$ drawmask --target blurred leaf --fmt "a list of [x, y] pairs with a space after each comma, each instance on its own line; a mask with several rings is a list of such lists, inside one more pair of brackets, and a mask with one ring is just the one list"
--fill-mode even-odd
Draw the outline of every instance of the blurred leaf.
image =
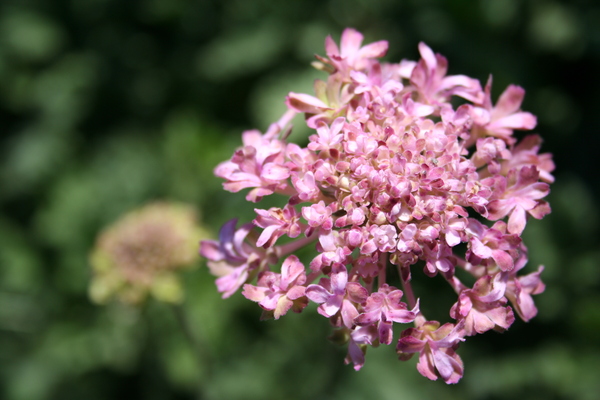
[[211, 80], [219, 80], [230, 79], [251, 73], [264, 67], [274, 60], [276, 56], [282, 52], [286, 43], [284, 33], [287, 29], [271, 19], [266, 19], [255, 27], [243, 29], [235, 29], [216, 39], [210, 44], [199, 52], [196, 58], [198, 71]]
[[583, 50], [584, 44], [584, 38], [581, 31], [581, 24], [580, 17], [574, 8], [567, 6], [555, 1], [550, 2], [539, 2], [534, 7], [532, 17], [529, 28], [530, 30], [530, 37], [536, 48], [572, 56]]
[[6, 290], [27, 292], [28, 291], [36, 291], [42, 283], [41, 266], [41, 262], [35, 249], [34, 244], [27, 239], [23, 230], [0, 217], [0, 287]]
[[20, 135], [13, 138], [8, 145], [7, 155], [2, 162], [3, 166], [0, 172], [0, 191], [3, 197], [11, 197], [35, 191], [38, 187], [49, 179], [59, 170], [63, 168], [73, 150], [72, 145], [61, 133], [41, 126], [36, 126], [25, 130]]
[[56, 23], [46, 15], [38, 13], [28, 9], [10, 8], [6, 8], [0, 19], [0, 42], [10, 50], [12, 54], [26, 61], [30, 61], [39, 62], [44, 61], [55, 55], [63, 46], [65, 41], [65, 35], [60, 25]]

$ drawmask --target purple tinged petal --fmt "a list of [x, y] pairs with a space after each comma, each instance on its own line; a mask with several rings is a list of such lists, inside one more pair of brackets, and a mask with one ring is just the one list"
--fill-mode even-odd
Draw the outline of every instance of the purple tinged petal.
[[204, 240], [200, 242], [200, 255], [212, 261], [219, 261], [223, 260], [223, 255], [220, 250], [219, 242], [212, 240]]
[[332, 296], [327, 299], [327, 301], [322, 304], [318, 308], [318, 312], [322, 315], [326, 317], [331, 317], [339, 311], [342, 306], [343, 300], [343, 296]]
[[453, 384], [458, 382], [462, 376], [463, 372], [463, 366], [462, 361], [458, 355], [451, 349], [447, 349], [445, 352], [433, 350], [433, 359], [436, 368], [442, 378], [448, 384]]
[[321, 285], [312, 284], [307, 287], [306, 292], [306, 296], [312, 301], [318, 304], [324, 303], [333, 295]]
[[413, 309], [413, 310], [396, 309], [388, 311], [387, 316], [388, 319], [394, 322], [401, 323], [410, 323], [414, 321], [419, 312], [419, 300], [417, 300], [417, 303]]
[[247, 266], [245, 264], [241, 266], [236, 268], [229, 274], [221, 277], [216, 280], [216, 284], [218, 291], [223, 293], [222, 297], [227, 298], [237, 291], [245, 282], [248, 276]]
[[408, 328], [407, 330], [403, 331], [402, 335], [397, 344], [397, 351], [404, 353], [414, 353], [421, 352], [424, 348], [426, 344], [426, 341], [419, 339], [411, 334], [419, 332], [414, 328]]
[[365, 325], [369, 325], [377, 322], [380, 321], [381, 317], [381, 313], [380, 309], [374, 309], [374, 310], [367, 312], [365, 312], [361, 314], [356, 317], [355, 322], [358, 325], [364, 326]]
[[365, 361], [365, 357], [362, 349], [356, 344], [354, 340], [350, 339], [348, 346], [348, 354], [349, 358], [353, 364], [354, 370], [359, 371], [363, 366]]
[[391, 344], [393, 337], [392, 321], [381, 321], [378, 326], [378, 331], [380, 343], [388, 345]]

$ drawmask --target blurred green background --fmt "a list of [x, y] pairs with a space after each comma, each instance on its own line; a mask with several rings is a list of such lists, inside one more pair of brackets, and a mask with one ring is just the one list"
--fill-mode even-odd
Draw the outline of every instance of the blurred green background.
[[[240, 0], [2, 0], [0, 7], [0, 311], [0, 398], [11, 400], [62, 399], [424, 399], [597, 399], [600, 393], [597, 364], [600, 357], [600, 250], [597, 224], [600, 85], [600, 5], [592, 0], [306, 0], [302, 1]], [[543, 220], [529, 222], [524, 239], [530, 250], [529, 272], [544, 263], [547, 291], [535, 298], [540, 314], [530, 323], [517, 322], [504, 334], [489, 333], [471, 338], [459, 349], [465, 364], [465, 377], [454, 387], [420, 377], [414, 362], [400, 363], [391, 347], [369, 349], [366, 366], [358, 373], [342, 363], [346, 351], [328, 342], [329, 323], [313, 311], [288, 315], [278, 321], [259, 322], [260, 308], [238, 295], [221, 300], [205, 267], [185, 273], [187, 300], [181, 311], [204, 356], [196, 357], [170, 306], [151, 301], [140, 310], [117, 304], [101, 307], [91, 303], [86, 292], [91, 275], [87, 257], [99, 231], [124, 213], [157, 198], [193, 203], [202, 213], [205, 226], [215, 234], [222, 223], [234, 216], [250, 220], [253, 207], [241, 195], [222, 192], [220, 180], [212, 176], [212, 167], [232, 154], [244, 129], [264, 129], [285, 110], [284, 97], [290, 91], [311, 93], [313, 79], [321, 75], [309, 66], [314, 53], [324, 54], [323, 41], [328, 33], [337, 40], [346, 25], [363, 31], [367, 42], [385, 39], [391, 44], [386, 60], [418, 59], [417, 43], [422, 40], [449, 59], [450, 74], [467, 74], [485, 83], [490, 72], [494, 77], [494, 99], [511, 82], [527, 88], [523, 108], [539, 116], [537, 130], [545, 140], [543, 151], [554, 153], [557, 179], [549, 199], [554, 212]], [[302, 129], [294, 137], [302, 142]]]

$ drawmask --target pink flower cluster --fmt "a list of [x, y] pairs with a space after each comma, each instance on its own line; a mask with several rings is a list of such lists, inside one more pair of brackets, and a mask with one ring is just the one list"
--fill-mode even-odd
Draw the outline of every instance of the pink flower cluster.
[[[483, 89], [478, 80], [462, 75], [447, 75], [447, 60], [423, 43], [419, 43], [420, 60], [388, 64], [376, 60], [387, 52], [387, 42], [381, 41], [361, 47], [363, 36], [352, 28], [344, 30], [339, 47], [329, 36], [325, 41], [326, 57], [317, 56], [316, 67], [329, 73], [328, 79], [315, 82], [315, 95], [290, 93], [286, 100], [288, 111], [263, 134], [255, 130], [243, 132], [243, 146], [216, 168], [215, 174], [225, 180], [224, 189], [234, 192], [249, 188], [246, 199], [254, 203], [275, 192], [288, 198], [284, 208], [257, 209], [254, 222], [236, 228], [236, 219], [224, 224], [218, 241], [202, 241], [200, 250], [217, 280], [217, 288], [226, 298], [242, 287], [243, 295], [263, 307], [263, 318], [278, 318], [291, 310], [300, 312], [311, 302], [318, 304], [317, 311], [337, 329], [336, 336], [349, 345], [346, 362], [362, 368], [367, 347], [394, 342], [394, 326], [407, 323], [396, 342], [396, 351], [402, 361], [418, 353], [418, 371], [432, 381], [440, 377], [447, 383], [456, 383], [463, 374], [463, 362], [455, 350], [466, 337], [491, 330], [504, 331], [514, 322], [514, 311], [526, 322], [537, 314], [532, 296], [545, 290], [540, 278], [543, 267], [527, 275], [518, 275], [527, 262], [527, 250], [521, 238], [529, 216], [540, 219], [551, 211], [544, 198], [548, 193], [554, 167], [551, 155], [538, 153], [542, 139], [532, 134], [518, 141], [512, 131], [534, 129], [536, 116], [520, 110], [525, 90], [511, 84], [493, 105], [491, 98], [491, 77]], [[442, 276], [457, 296], [445, 324], [427, 319], [413, 291], [411, 280], [421, 269], [426, 277]], [[313, 131], [306, 148], [287, 142], [292, 116], [302, 112]], [[308, 244], [316, 245], [317, 254], [306, 266], [292, 253]]]

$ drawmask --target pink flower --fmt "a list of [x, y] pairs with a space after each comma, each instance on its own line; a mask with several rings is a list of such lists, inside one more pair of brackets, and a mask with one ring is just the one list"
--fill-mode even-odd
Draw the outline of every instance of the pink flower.
[[545, 285], [541, 280], [540, 275], [544, 269], [544, 267], [540, 266], [537, 271], [524, 276], [517, 277], [513, 273], [507, 283], [506, 296], [511, 302], [521, 319], [528, 321], [537, 315], [537, 310], [531, 296], [542, 293], [545, 289]]
[[273, 317], [277, 319], [291, 309], [296, 312], [300, 312], [307, 304], [307, 300], [305, 296], [306, 287], [302, 285], [306, 282], [305, 268], [296, 256], [291, 255], [283, 262], [281, 274], [274, 273], [269, 271], [264, 272], [260, 277], [258, 281], [258, 286], [248, 284], [244, 285], [244, 291], [241, 293], [248, 299], [259, 303], [262, 308], [269, 311], [273, 311]]
[[366, 304], [364, 307], [364, 312], [359, 315], [355, 320], [356, 324], [361, 326], [370, 325], [376, 325], [378, 328], [378, 337], [380, 342], [384, 344], [391, 344], [393, 334], [392, 327], [392, 322], [401, 323], [409, 323], [414, 321], [419, 312], [417, 303], [414, 309], [409, 311], [407, 305], [400, 301], [403, 295], [402, 291], [386, 284], [380, 287], [378, 292], [372, 293], [366, 300]]
[[323, 122], [317, 129], [317, 135], [311, 135], [310, 137], [311, 143], [308, 144], [307, 148], [312, 151], [328, 151], [333, 148], [337, 148], [342, 141], [344, 136], [341, 131], [345, 123], [345, 118], [339, 117], [334, 120], [330, 127]]
[[[529, 215], [539, 219], [551, 211], [545, 200], [554, 167], [550, 154], [539, 154], [541, 139], [533, 134], [518, 142], [512, 130], [534, 128], [535, 116], [520, 110], [525, 90], [510, 84], [494, 106], [491, 100], [491, 78], [483, 91], [478, 80], [462, 75], [447, 75], [448, 61], [423, 43], [419, 43], [420, 60], [390, 64], [377, 61], [387, 51], [387, 42], [382, 41], [362, 46], [363, 36], [352, 28], [344, 30], [339, 47], [329, 36], [325, 44], [327, 57], [317, 57], [316, 67], [330, 76], [315, 81], [313, 94], [291, 93], [286, 97], [287, 112], [262, 135], [257, 131], [244, 131], [243, 145], [230, 160], [217, 166], [216, 174], [225, 179], [224, 188], [236, 192], [249, 187], [248, 200], [254, 202], [274, 193], [284, 196], [283, 208], [256, 209], [254, 224], [263, 230], [251, 237], [249, 225], [235, 231], [235, 222], [226, 224], [220, 242], [204, 241], [201, 250], [217, 280], [218, 289], [227, 297], [245, 283], [243, 295], [263, 307], [263, 316], [278, 318], [291, 309], [301, 311], [309, 300], [319, 304], [316, 311], [330, 320], [339, 342], [348, 344], [347, 360], [357, 371], [364, 365], [366, 347], [392, 343], [394, 323], [414, 323], [415, 327], [404, 331], [396, 346], [402, 360], [419, 353], [418, 371], [430, 379], [442, 378], [446, 383], [456, 383], [463, 374], [463, 363], [455, 351], [464, 337], [492, 330], [505, 330], [514, 322], [514, 311], [527, 321], [537, 313], [532, 296], [545, 290], [540, 278], [541, 269], [528, 275], [519, 275], [527, 262], [527, 250], [521, 238]], [[448, 305], [454, 323], [426, 322], [410, 279], [422, 270], [426, 278], [441, 275], [458, 297]], [[311, 131], [306, 148], [290, 142], [291, 119], [300, 112]], [[313, 246], [316, 253], [306, 269], [293, 254], [305, 246]], [[390, 286], [389, 271], [402, 282], [402, 291]], [[475, 284], [469, 288], [460, 280], [470, 278]]]
[[285, 181], [289, 176], [289, 170], [284, 165], [283, 151], [285, 146], [281, 140], [271, 138], [267, 135], [261, 135], [259, 131], [253, 130], [243, 132], [243, 139], [244, 147], [236, 151], [231, 159], [218, 165], [215, 170], [215, 175], [226, 180], [223, 185], [225, 190], [236, 192], [246, 188], [255, 188], [248, 193], [247, 200], [257, 203], [263, 196], [272, 194], [276, 191], [284, 191], [288, 186]]
[[462, 336], [463, 323], [462, 321], [455, 325], [448, 323], [440, 327], [440, 323], [436, 321], [429, 321], [417, 328], [410, 328], [403, 331], [397, 345], [397, 351], [401, 359], [408, 359], [415, 353], [419, 353], [419, 361], [417, 365], [417, 369], [421, 374], [429, 379], [435, 380], [440, 376], [447, 384], [457, 383], [463, 375], [463, 365], [462, 361], [455, 351], [459, 344], [459, 342], [464, 340]]
[[529, 135], [525, 137], [511, 150], [512, 156], [502, 162], [501, 168], [502, 168], [501, 174], [506, 176], [511, 169], [515, 169], [519, 170], [521, 166], [534, 166], [538, 169], [540, 179], [545, 182], [550, 183], [554, 182], [554, 178], [550, 173], [556, 168], [552, 159], [552, 155], [548, 153], [538, 154], [542, 140], [538, 135]]
[[475, 264], [480, 260], [492, 259], [502, 271], [509, 271], [513, 269], [514, 263], [513, 257], [509, 251], [515, 249], [521, 241], [516, 234], [506, 234], [505, 229], [506, 225], [503, 223], [496, 223], [491, 229], [473, 219], [469, 219], [469, 224], [466, 232], [470, 238], [470, 247], [467, 253], [467, 260]]
[[293, 206], [287, 204], [283, 209], [277, 208], [270, 208], [269, 210], [255, 209], [258, 217], [253, 221], [255, 225], [264, 229], [257, 241], [256, 245], [260, 247], [272, 247], [277, 239], [284, 235], [294, 238], [300, 235], [302, 229], [299, 220], [300, 216]]
[[507, 301], [504, 296], [506, 287], [506, 283], [502, 281], [502, 276], [498, 274], [493, 277], [489, 275], [481, 277], [475, 284], [472, 289], [464, 289], [459, 295], [458, 300], [450, 310], [450, 316], [457, 320], [465, 320], [464, 329], [467, 336], [473, 335], [477, 333], [483, 333], [491, 329], [502, 331], [508, 329], [510, 325], [514, 322], [514, 315], [511, 308], [506, 306]]
[[307, 230], [306, 235], [310, 236], [315, 228], [321, 227], [324, 231], [328, 231], [332, 229], [333, 225], [333, 221], [331, 217], [332, 211], [323, 201], [319, 201], [319, 203], [313, 204], [310, 206], [302, 208], [302, 215], [307, 221], [310, 228]]
[[334, 74], [329, 77], [327, 82], [320, 80], [316, 80], [314, 85], [315, 89], [316, 97], [311, 95], [290, 92], [286, 99], [286, 104], [290, 110], [306, 113], [307, 117], [307, 126], [313, 129], [317, 129], [321, 123], [329, 124], [346, 111], [350, 102], [355, 94], [349, 91], [349, 86], [344, 84], [343, 79], [340, 75]]
[[483, 107], [474, 110], [474, 119], [476, 124], [485, 134], [504, 139], [510, 144], [516, 141], [512, 136], [514, 129], [529, 130], [535, 128], [537, 121], [536, 117], [530, 113], [520, 111], [525, 92], [523, 88], [515, 85], [509, 85], [505, 91], [501, 94], [495, 106], [492, 106], [491, 97], [491, 89], [492, 79], [490, 75], [485, 88], [485, 95], [483, 101]]
[[361, 304], [366, 300], [368, 294], [365, 288], [356, 282], [348, 282], [348, 274], [346, 268], [341, 265], [337, 264], [332, 267], [331, 279], [325, 278], [321, 279], [318, 285], [314, 284], [309, 285], [306, 290], [306, 296], [312, 301], [320, 305], [317, 310], [322, 315], [329, 318], [335, 316], [339, 311], [341, 318], [341, 322], [348, 328], [354, 327], [354, 320], [358, 315], [356, 305]]
[[310, 266], [313, 271], [318, 271], [325, 267], [335, 264], [345, 265], [352, 251], [347, 247], [343, 241], [343, 237], [336, 231], [330, 231], [328, 234], [323, 232], [319, 235], [317, 249], [320, 253], [311, 261]]
[[371, 345], [376, 342], [377, 336], [376, 328], [372, 325], [368, 325], [366, 326], [356, 326], [350, 333], [348, 345], [348, 354], [345, 360], [346, 365], [352, 362], [355, 371], [359, 371], [364, 364], [367, 345]]
[[213, 274], [219, 277], [216, 282], [218, 291], [223, 293], [223, 298], [227, 298], [237, 291], [247, 280], [249, 271], [257, 268], [261, 261], [261, 255], [256, 252], [251, 245], [245, 242], [247, 236], [253, 227], [252, 224], [245, 224], [236, 230], [237, 219], [232, 219], [223, 225], [219, 234], [219, 241], [209, 240], [201, 241], [200, 254], [209, 260], [207, 264]]
[[442, 56], [434, 53], [425, 43], [421, 42], [419, 45], [419, 51], [421, 55], [421, 59], [416, 65], [412, 71], [410, 78], [410, 82], [416, 87], [424, 103], [436, 105], [446, 102], [451, 95], [459, 96], [476, 103], [483, 99], [483, 93], [479, 82], [476, 80], [463, 75], [446, 76], [447, 68], [447, 60]]
[[387, 41], [380, 41], [361, 47], [363, 39], [363, 35], [354, 29], [348, 28], [343, 31], [339, 48], [332, 38], [328, 36], [325, 42], [325, 49], [329, 60], [318, 57], [320, 60], [331, 65], [337, 69], [342, 75], [346, 75], [351, 70], [362, 70], [370, 65], [372, 59], [381, 57], [386, 54], [388, 47]]
[[539, 171], [533, 166], [523, 167], [518, 170], [514, 169], [510, 170], [506, 179], [498, 179], [496, 189], [495, 187], [496, 199], [488, 203], [489, 217], [493, 221], [504, 217], [509, 214], [508, 225], [508, 232], [520, 235], [525, 228], [526, 220], [526, 213], [531, 214], [535, 219], [540, 219], [551, 211], [547, 202], [540, 199], [546, 196], [549, 192], [549, 188], [548, 184], [538, 181], [539, 177]]

